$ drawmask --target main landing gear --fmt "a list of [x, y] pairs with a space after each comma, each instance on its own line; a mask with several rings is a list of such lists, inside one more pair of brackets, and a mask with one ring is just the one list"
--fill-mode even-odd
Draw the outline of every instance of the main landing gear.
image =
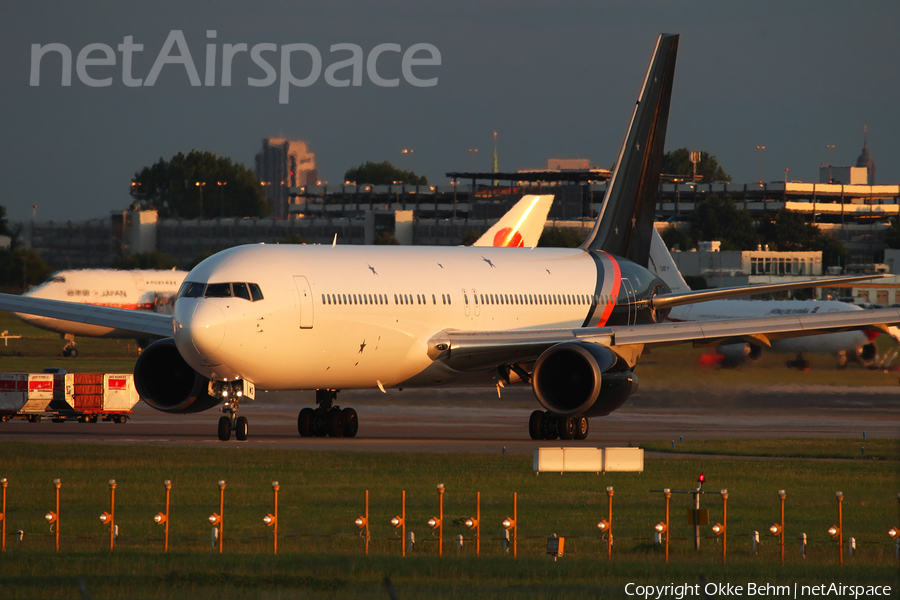
[[352, 408], [341, 408], [334, 405], [338, 390], [316, 390], [316, 397], [317, 408], [313, 409], [308, 407], [301, 410], [298, 416], [298, 432], [303, 437], [355, 437], [358, 431], [359, 422], [357, 412]]
[[531, 415], [529, 421], [529, 429], [530, 437], [535, 440], [554, 440], [558, 438], [562, 440], [582, 440], [587, 438], [589, 429], [589, 421], [584, 415], [564, 416], [536, 409]]
[[810, 367], [809, 361], [805, 359], [801, 353], [798, 353], [796, 360], [790, 360], [786, 362], [786, 368], [795, 368], [802, 371], [807, 371]]
[[62, 352], [62, 357], [70, 357], [74, 358], [78, 356], [78, 351], [75, 347], [76, 344], [74, 339], [74, 335], [70, 334], [64, 334], [63, 338], [67, 341]]

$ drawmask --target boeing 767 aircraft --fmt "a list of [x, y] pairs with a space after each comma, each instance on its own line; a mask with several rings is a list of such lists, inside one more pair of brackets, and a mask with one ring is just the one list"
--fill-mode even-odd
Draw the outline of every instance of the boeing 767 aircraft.
[[577, 249], [454, 247], [247, 245], [228, 249], [203, 261], [188, 274], [176, 299], [173, 316], [65, 303], [0, 294], [0, 308], [129, 329], [141, 335], [163, 338], [147, 347], [135, 364], [135, 386], [149, 406], [171, 413], [199, 412], [223, 404], [218, 437], [247, 439], [248, 420], [236, 415], [242, 396], [252, 396], [256, 388], [274, 390], [315, 389], [317, 407], [300, 410], [297, 427], [301, 435], [355, 436], [360, 425], [356, 411], [335, 405], [340, 389], [530, 384], [543, 410], [535, 410], [528, 423], [532, 439], [583, 438], [588, 435], [588, 418], [605, 415], [621, 406], [639, 385], [634, 370], [643, 351], [655, 346], [687, 342], [763, 341], [851, 329], [883, 329], [900, 321], [899, 310], [665, 324], [666, 313], [674, 306], [712, 299], [820, 285], [827, 282], [808, 282], [676, 293], [647, 269], [678, 42], [678, 35], [661, 35], [658, 40], [597, 221], [585, 242]]

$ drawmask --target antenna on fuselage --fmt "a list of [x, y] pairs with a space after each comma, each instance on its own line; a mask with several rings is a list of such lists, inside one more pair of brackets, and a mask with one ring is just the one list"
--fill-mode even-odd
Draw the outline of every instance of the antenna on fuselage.
[[338, 234], [336, 233], [335, 232], [332, 244], [332, 247], [335, 247], [337, 242], [337, 238]]

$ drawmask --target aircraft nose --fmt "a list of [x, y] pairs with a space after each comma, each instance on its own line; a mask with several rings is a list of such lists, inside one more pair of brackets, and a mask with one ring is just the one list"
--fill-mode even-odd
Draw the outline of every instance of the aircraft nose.
[[223, 311], [218, 307], [202, 300], [197, 302], [192, 313], [189, 318], [182, 321], [183, 333], [187, 333], [194, 347], [198, 353], [208, 359], [222, 344], [225, 334], [225, 317]]

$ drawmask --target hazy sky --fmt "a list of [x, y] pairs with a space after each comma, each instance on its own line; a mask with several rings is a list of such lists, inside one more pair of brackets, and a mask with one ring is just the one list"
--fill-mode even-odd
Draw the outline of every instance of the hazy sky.
[[[5, 2], [0, 11], [0, 200], [12, 221], [28, 220], [36, 203], [40, 220], [98, 219], [127, 206], [130, 179], [138, 169], [180, 151], [207, 150], [250, 166], [264, 136], [284, 135], [306, 140], [315, 153], [321, 179], [337, 184], [346, 169], [368, 160], [386, 160], [427, 175], [431, 183], [445, 184], [447, 170], [489, 170], [492, 132], [499, 131], [500, 169], [543, 168], [550, 157], [587, 157], [593, 166], [609, 166], [616, 155], [658, 33], [682, 34], [666, 145], [710, 151], [738, 183], [758, 180], [758, 145], [765, 145], [763, 164], [766, 180], [781, 180], [788, 166], [791, 179], [814, 181], [832, 143], [834, 165], [853, 165], [861, 150], [865, 123], [879, 183], [900, 183], [900, 42], [900, 4], [895, 0], [854, 3], [817, 0], [765, 2], [618, 1], [564, 2], [279, 1]], [[439, 79], [434, 87], [412, 87], [401, 74], [401, 53], [385, 52], [376, 68], [383, 79], [400, 78], [397, 87], [378, 87], [363, 71], [362, 86], [331, 87], [325, 77], [328, 66], [351, 55], [329, 51], [333, 44], [356, 44], [366, 54], [383, 42], [399, 44], [402, 52], [415, 43], [431, 44], [440, 51], [441, 65], [413, 67], [416, 77]], [[207, 43], [216, 44], [215, 86], [193, 86], [184, 64], [165, 64], [153, 86], [126, 86], [119, 46], [128, 35], [144, 49], [133, 54], [132, 78], [146, 81], [166, 41], [172, 31], [182, 30], [201, 83], [206, 76]], [[312, 44], [322, 57], [322, 73], [311, 86], [290, 88], [288, 104], [279, 103], [281, 45]], [[231, 87], [221, 85], [224, 44], [274, 44], [279, 50], [260, 54], [274, 69], [278, 81], [262, 88], [249, 85], [248, 80], [266, 77], [247, 52], [234, 56]], [[90, 87], [78, 77], [77, 56], [88, 44], [105, 44], [114, 50], [115, 66], [82, 65], [82, 72], [95, 79], [112, 78], [107, 87]], [[72, 52], [71, 86], [62, 87], [60, 54], [51, 52], [42, 58], [39, 85], [31, 86], [32, 44], [63, 44]], [[292, 70], [298, 80], [311, 72], [311, 58], [299, 51], [293, 55]], [[103, 60], [102, 49], [84, 56]], [[401, 156], [401, 148], [414, 148], [412, 156]], [[335, 75], [349, 79], [351, 68]], [[479, 147], [476, 160], [467, 150]]]

